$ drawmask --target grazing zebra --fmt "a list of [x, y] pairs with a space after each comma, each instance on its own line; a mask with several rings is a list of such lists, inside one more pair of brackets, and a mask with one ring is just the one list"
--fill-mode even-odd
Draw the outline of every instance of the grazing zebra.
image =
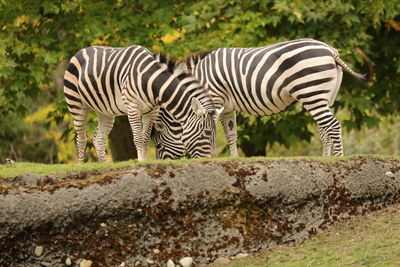
[[[213, 102], [216, 109], [223, 108], [220, 118], [227, 140], [231, 156], [237, 156], [237, 135], [236, 112], [239, 111], [254, 115], [274, 115], [287, 109], [298, 100], [315, 120], [319, 128], [321, 139], [323, 143], [323, 156], [330, 156], [332, 148], [335, 156], [343, 155], [340, 123], [336, 119], [330, 109], [336, 98], [342, 79], [342, 69], [363, 82], [367, 83], [372, 74], [372, 67], [365, 55], [360, 50], [359, 53], [368, 69], [367, 74], [360, 74], [353, 71], [339, 56], [338, 52], [327, 44], [311, 39], [300, 39], [262, 47], [248, 48], [222, 48], [189, 57], [183, 64], [211, 91]], [[179, 135], [171, 136], [171, 132], [156, 131], [157, 139], [166, 146], [166, 142], [175, 139], [174, 143], [178, 142]], [[177, 146], [174, 154], [183, 156], [184, 152]], [[169, 120], [160, 120], [156, 123], [158, 129], [169, 128], [158, 126]], [[163, 157], [161, 151], [159, 157]]]
[[115, 116], [127, 114], [132, 130], [139, 161], [145, 160], [147, 156], [150, 134], [159, 109], [179, 123], [181, 132], [181, 142], [192, 157], [209, 157], [214, 149], [212, 145], [216, 136], [211, 136], [215, 129], [214, 108], [209, 94], [201, 84], [190, 74], [185, 70], [176, 65], [165, 56], [152, 53], [144, 47], [135, 45], [127, 47], [118, 48], [95, 46], [82, 49], [73, 56], [68, 65], [64, 78], [64, 92], [69, 111], [74, 119], [74, 125], [77, 135], [77, 142], [79, 161], [84, 162], [84, 151], [87, 139], [86, 134], [86, 128], [88, 112], [91, 108], [96, 112], [98, 119], [98, 124], [94, 139], [94, 144], [100, 161], [106, 161], [105, 140], [112, 128]]
[[182, 129], [180, 123], [177, 121], [167, 113], [160, 109], [160, 111], [156, 121], [154, 125], [154, 131], [153, 136], [156, 149], [156, 159], [174, 159], [181, 158], [186, 154], [186, 149], [181, 140], [182, 134]]

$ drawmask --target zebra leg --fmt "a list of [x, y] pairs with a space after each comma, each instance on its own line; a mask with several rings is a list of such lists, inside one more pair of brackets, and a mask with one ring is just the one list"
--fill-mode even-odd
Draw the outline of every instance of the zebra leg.
[[313, 118], [316, 122], [320, 129], [321, 137], [323, 144], [323, 156], [329, 156], [330, 152], [333, 145], [333, 156], [343, 156], [343, 151], [341, 133], [341, 127], [339, 122], [334, 116], [329, 108], [327, 100], [325, 104], [312, 104], [308, 105], [304, 102], [303, 105], [310, 113]]
[[143, 127], [142, 131], [143, 139], [143, 157], [146, 161], [147, 159], [149, 147], [149, 142], [153, 125], [158, 115], [158, 109], [154, 109], [142, 115], [142, 123]]
[[233, 111], [221, 114], [220, 119], [228, 144], [231, 158], [232, 157], [238, 157], [237, 144], [237, 131], [236, 112], [234, 111]]
[[94, 138], [94, 145], [98, 156], [98, 160], [101, 162], [105, 162], [107, 160], [105, 147], [106, 145], [106, 139], [110, 132], [113, 126], [115, 118], [114, 116], [109, 116], [99, 113], [97, 113], [98, 120], [98, 124]]
[[86, 131], [87, 127], [87, 124], [88, 110], [82, 107], [79, 111], [75, 110], [71, 114], [74, 120], [74, 128], [76, 132], [76, 142], [77, 146], [78, 158], [80, 163], [84, 163], [84, 153], [87, 141]]
[[334, 119], [331, 124], [326, 127], [322, 129], [323, 135], [323, 137], [321, 134], [321, 138], [323, 142], [323, 156], [329, 156], [331, 155], [332, 147], [333, 149], [333, 155], [336, 156], [343, 156], [343, 150], [341, 134], [341, 127], [339, 122], [334, 118]]
[[126, 106], [127, 109], [127, 113], [129, 122], [131, 126], [133, 136], [133, 140], [136, 147], [139, 162], [140, 161], [146, 160], [145, 159], [143, 151], [143, 140], [142, 123], [141, 119], [142, 113], [137, 106], [129, 105]]
[[330, 139], [332, 140], [333, 144], [333, 154], [336, 156], [344, 156], [343, 149], [341, 130], [341, 126], [339, 122], [337, 121], [336, 121], [337, 123], [336, 124], [332, 126], [330, 133]]
[[332, 142], [328, 136], [327, 133], [324, 128], [320, 128], [320, 135], [323, 145], [323, 156], [331, 156], [332, 146]]

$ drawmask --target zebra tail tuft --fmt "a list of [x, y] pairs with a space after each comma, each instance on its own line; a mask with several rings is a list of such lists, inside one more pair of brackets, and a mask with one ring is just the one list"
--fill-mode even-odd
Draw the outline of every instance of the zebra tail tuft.
[[335, 58], [336, 63], [342, 67], [344, 71], [348, 72], [350, 75], [360, 80], [364, 85], [369, 87], [372, 76], [374, 72], [373, 69], [373, 65], [371, 62], [361, 49], [358, 48], [354, 50], [363, 60], [364, 68], [366, 69], [366, 73], [362, 74], [354, 71], [340, 58], [338, 54], [334, 55], [334, 60]]
[[364, 74], [363, 75], [363, 79], [360, 80], [367, 86], [370, 86], [371, 79], [374, 73], [373, 66], [373, 64], [361, 49], [357, 48], [354, 51], [361, 57], [363, 61], [364, 67], [366, 69], [366, 73]]

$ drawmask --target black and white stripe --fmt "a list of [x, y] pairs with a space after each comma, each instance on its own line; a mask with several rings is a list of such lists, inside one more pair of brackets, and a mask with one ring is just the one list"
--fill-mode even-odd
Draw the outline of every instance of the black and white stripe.
[[[323, 155], [329, 156], [333, 146], [333, 154], [338, 156], [343, 155], [340, 124], [336, 119], [330, 109], [336, 98], [342, 79], [342, 69], [357, 79], [367, 82], [372, 74], [372, 69], [365, 55], [361, 53], [364, 62], [368, 67], [368, 74], [359, 74], [350, 69], [348, 65], [341, 60], [337, 51], [325, 43], [311, 39], [300, 39], [263, 47], [249, 48], [220, 48], [208, 53], [192, 56], [184, 63], [190, 70], [211, 92], [213, 101], [216, 109], [224, 108], [219, 118], [222, 124], [229, 146], [231, 156], [237, 156], [237, 137], [236, 112], [239, 111], [254, 115], [272, 115], [284, 111], [297, 101], [301, 103], [305, 109], [309, 111], [319, 127], [323, 144]], [[182, 154], [182, 151], [178, 152], [178, 146], [175, 154]]]
[[73, 117], [77, 138], [78, 153], [80, 162], [84, 162], [84, 151], [86, 144], [86, 127], [88, 111], [92, 109], [96, 112], [98, 119], [98, 125], [94, 139], [94, 143], [100, 161], [106, 161], [105, 141], [113, 125], [115, 116], [127, 114], [132, 129], [139, 160], [147, 159], [148, 143], [152, 127], [160, 108], [181, 125], [182, 131], [181, 139], [189, 154], [194, 157], [210, 157], [215, 137], [211, 135], [215, 126], [213, 116], [215, 112], [212, 102], [208, 93], [200, 83], [190, 74], [182, 68], [177, 67], [163, 55], [152, 53], [143, 47], [137, 45], [128, 47], [118, 48], [94, 46], [82, 49], [71, 58], [64, 77], [64, 92], [69, 111]]
[[175, 159], [183, 157], [186, 153], [186, 149], [181, 140], [182, 138], [182, 128], [179, 122], [177, 121], [168, 114], [161, 109], [154, 125], [154, 131], [153, 136], [156, 149], [156, 159]]

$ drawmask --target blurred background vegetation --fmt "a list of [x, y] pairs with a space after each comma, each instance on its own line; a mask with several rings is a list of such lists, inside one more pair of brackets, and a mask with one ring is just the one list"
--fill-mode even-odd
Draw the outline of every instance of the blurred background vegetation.
[[[0, 162], [7, 157], [22, 161], [53, 163], [64, 163], [76, 161], [74, 134], [71, 128], [71, 118], [67, 112], [62, 90], [62, 78], [66, 63], [79, 49], [92, 45], [125, 46], [139, 44], [157, 52], [162, 51], [181, 58], [189, 53], [221, 47], [246, 47], [261, 46], [292, 39], [308, 37], [326, 42], [339, 50], [342, 58], [354, 68], [362, 72], [361, 60], [352, 53], [354, 48], [361, 48], [375, 64], [376, 75], [372, 87], [364, 87], [346, 74], [334, 109], [344, 128], [344, 142], [345, 154], [359, 153], [400, 154], [400, 115], [400, 6], [398, 0], [216, 0], [193, 1], [139, 0], [134, 1], [114, 0], [99, 1], [83, 0], [50, 0], [38, 1], [22, 0], [16, 1], [0, 0]], [[239, 118], [239, 144], [242, 155], [320, 155], [322, 150], [316, 127], [311, 118], [298, 105], [289, 111], [270, 117], [251, 117], [243, 114]], [[117, 137], [127, 132], [122, 121], [114, 128], [116, 148], [121, 144]], [[218, 138], [220, 155], [226, 155], [224, 136], [219, 131]], [[92, 135], [97, 123], [92, 116], [89, 130]], [[96, 160], [92, 147], [88, 154], [89, 160]], [[113, 154], [114, 159], [118, 159], [118, 149]]]

